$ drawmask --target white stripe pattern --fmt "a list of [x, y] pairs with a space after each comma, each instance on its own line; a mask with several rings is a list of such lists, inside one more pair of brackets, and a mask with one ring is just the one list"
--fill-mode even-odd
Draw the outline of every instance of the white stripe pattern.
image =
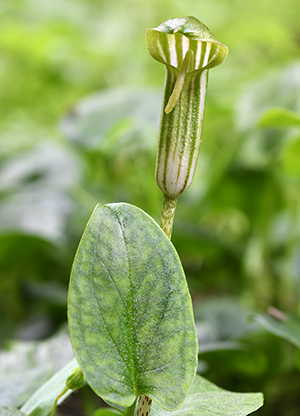
[[[184, 18], [182, 19], [172, 19], [164, 23], [157, 28], [147, 30], [147, 43], [149, 51], [153, 58], [166, 65], [165, 93], [163, 110], [160, 128], [160, 136], [157, 154], [156, 173], [156, 180], [165, 195], [176, 197], [189, 187], [192, 181], [197, 161], [200, 144], [207, 83], [207, 73], [209, 69], [222, 63], [226, 58], [228, 51], [227, 47], [216, 41], [210, 31], [200, 22], [194, 18]], [[166, 109], [170, 96], [172, 96], [168, 105]]]

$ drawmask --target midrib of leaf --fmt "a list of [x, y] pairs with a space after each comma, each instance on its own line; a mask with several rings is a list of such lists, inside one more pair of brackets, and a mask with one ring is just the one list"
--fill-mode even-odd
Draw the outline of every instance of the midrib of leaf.
[[[128, 267], [128, 278], [130, 285], [129, 308], [130, 317], [131, 319], [129, 324], [130, 330], [130, 335], [131, 345], [130, 352], [131, 350], [131, 355], [130, 359], [133, 371], [133, 376], [132, 380], [133, 384], [133, 388], [136, 394], [138, 394], [137, 389], [136, 370], [136, 366], [135, 357], [137, 356], [137, 352], [135, 346], [137, 343], [136, 334], [134, 330], [133, 325], [134, 320], [133, 317], [134, 293], [132, 281], [132, 268], [129, 255], [128, 256], [128, 251], [123, 224], [122, 224], [121, 220], [116, 212], [109, 207], [108, 207], [113, 215], [114, 215], [118, 223], [120, 230], [120, 234], [122, 237], [126, 254], [127, 261]], [[126, 367], [127, 365], [125, 361]]]
[[[173, 294], [173, 292], [177, 292], [178, 287], [182, 283], [179, 281], [177, 286], [174, 291], [170, 292], [164, 304], [164, 309], [161, 315], [160, 320], [152, 337], [146, 348], [143, 352], [143, 361], [136, 363], [138, 362], [135, 361], [139, 359], [135, 345], [137, 345], [137, 334], [133, 324], [134, 320], [134, 303], [135, 305], [134, 287], [132, 283], [132, 269], [130, 257], [128, 253], [128, 244], [126, 240], [124, 228], [121, 220], [117, 213], [110, 208], [111, 212], [115, 217], [118, 223], [124, 246], [128, 263], [128, 277], [130, 284], [130, 294], [129, 299], [130, 321], [129, 325], [130, 329], [130, 337], [131, 343], [130, 347], [131, 353], [130, 359], [132, 366], [134, 376], [132, 380], [135, 393], [138, 395], [144, 393], [138, 390], [136, 376], [139, 375], [156, 370], [157, 369], [152, 369], [141, 372], [137, 372], [137, 368], [141, 368], [145, 362], [147, 358], [147, 352], [153, 343], [156, 335], [159, 331], [161, 327], [161, 324], [165, 318], [165, 314], [168, 308], [169, 302]], [[164, 259], [159, 250], [155, 247], [155, 253], [160, 256], [161, 260], [165, 265]], [[174, 356], [171, 361], [167, 363], [164, 367], [166, 367], [175, 360]], [[119, 353], [125, 363], [127, 368], [126, 362], [120, 352]], [[156, 255], [153, 254], [151, 258], [146, 260], [149, 262], [150, 259]]]
[[[131, 350], [130, 359], [133, 371], [133, 387], [136, 394], [139, 395], [144, 393], [138, 390], [136, 376], [149, 372], [157, 370], [155, 369], [147, 370], [143, 372], [137, 371], [137, 368], [141, 368], [145, 362], [147, 358], [147, 352], [153, 343], [156, 335], [159, 331], [161, 327], [161, 323], [164, 321], [166, 311], [167, 311], [169, 302], [172, 296], [173, 292], [170, 293], [166, 299], [164, 306], [164, 309], [160, 318], [160, 320], [152, 337], [146, 348], [143, 352], [143, 361], [138, 363], [135, 361], [139, 359], [135, 345], [137, 345], [137, 334], [133, 324], [134, 320], [134, 303], [135, 305], [134, 287], [132, 283], [132, 269], [130, 257], [128, 253], [128, 244], [126, 240], [124, 229], [122, 222], [120, 218], [116, 212], [113, 212], [118, 223], [120, 230], [120, 234], [122, 238], [124, 245], [125, 250], [127, 254], [128, 268], [128, 277], [130, 284], [130, 294], [129, 299], [130, 321], [129, 325], [130, 329], [130, 338], [131, 342], [130, 349]], [[155, 248], [155, 253], [160, 256], [163, 263], [165, 262], [159, 251]], [[128, 367], [124, 358], [116, 346], [116, 347], [126, 366], [128, 369]], [[174, 356], [171, 361], [164, 366], [167, 367], [174, 359]], [[180, 282], [178, 282], [178, 286], [173, 290], [176, 292]], [[149, 261], [151, 258], [146, 260]]]

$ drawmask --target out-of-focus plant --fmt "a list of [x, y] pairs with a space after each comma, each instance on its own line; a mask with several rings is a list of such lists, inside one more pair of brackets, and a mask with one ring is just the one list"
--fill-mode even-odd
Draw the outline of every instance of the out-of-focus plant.
[[[167, 72], [164, 104], [157, 159], [157, 181], [164, 194], [164, 200], [160, 227], [143, 211], [132, 205], [124, 203], [97, 205], [85, 229], [74, 260], [69, 288], [68, 315], [71, 343], [80, 368], [68, 376], [66, 384], [62, 389], [61, 380], [77, 364], [73, 361], [30, 399], [20, 410], [26, 414], [47, 414], [49, 410], [49, 387], [56, 397], [52, 413], [57, 403], [75, 388], [80, 387], [84, 379], [99, 396], [126, 416], [165, 415], [172, 411], [181, 415], [197, 415], [202, 413], [245, 416], [262, 406], [262, 394], [232, 393], [219, 388], [196, 374], [197, 366], [198, 345], [190, 295], [179, 257], [170, 241], [177, 198], [191, 184], [199, 149], [208, 69], [222, 62], [227, 54], [227, 48], [218, 42], [207, 28], [195, 18], [189, 17], [180, 19], [172, 19], [147, 32], [148, 47], [152, 56], [166, 63]], [[3, 412], [15, 412], [5, 408]]]
[[[54, 0], [37, 9], [34, 1], [15, 2], [3, 0], [0, 7], [1, 32], [0, 37], [1, 60], [0, 81], [1, 109], [0, 184], [0, 291], [3, 300], [0, 305], [0, 342], [3, 349], [10, 348], [7, 338], [35, 339], [51, 335], [65, 319], [68, 273], [80, 234], [96, 202], [125, 201], [141, 207], [157, 220], [160, 207], [160, 192], [153, 177], [155, 154], [155, 133], [159, 120], [160, 93], [140, 85], [161, 85], [161, 68], [144, 55], [144, 38], [137, 34], [154, 17], [158, 20], [168, 12], [169, 2], [139, 0], [114, 6], [113, 2]], [[245, 1], [226, 9], [224, 0], [197, 2], [187, 0], [184, 5], [211, 22], [231, 50], [231, 58], [221, 70], [211, 71], [204, 126], [204, 139], [195, 176], [196, 185], [190, 188], [178, 205], [172, 240], [180, 255], [197, 312], [197, 326], [202, 336], [199, 371], [217, 384], [242, 391], [265, 391], [266, 404], [258, 413], [270, 416], [276, 413], [294, 415], [298, 405], [298, 377], [291, 345], [259, 329], [253, 332], [246, 322], [242, 333], [230, 332], [231, 326], [240, 327], [234, 317], [275, 306], [287, 316], [294, 316], [299, 298], [299, 235], [298, 231], [299, 183], [299, 147], [298, 128], [258, 127], [257, 123], [262, 113], [273, 108], [299, 114], [299, 63], [293, 61], [300, 51], [297, 39], [299, 3], [293, 0], [271, 4], [265, 1], [256, 2], [256, 8]], [[43, 367], [40, 374], [22, 378], [22, 389], [29, 395], [46, 376]], [[225, 306], [229, 293], [240, 306], [229, 313]], [[23, 356], [13, 349], [17, 370], [21, 371]], [[182, 2], [172, 1], [174, 15], [182, 13]], [[57, 131], [56, 123], [62, 112], [67, 112], [62, 124], [62, 132]], [[125, 25], [127, 30], [120, 49], [114, 53]], [[56, 157], [57, 176], [48, 168]], [[59, 182], [68, 172], [70, 181]], [[86, 394], [87, 386], [76, 397]], [[283, 324], [271, 317], [267, 317], [273, 322]], [[97, 91], [82, 100], [91, 91]]]

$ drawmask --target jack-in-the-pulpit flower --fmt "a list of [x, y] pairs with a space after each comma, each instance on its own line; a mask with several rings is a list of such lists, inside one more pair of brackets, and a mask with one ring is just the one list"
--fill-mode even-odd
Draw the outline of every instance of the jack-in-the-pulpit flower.
[[207, 82], [207, 74], [209, 69], [221, 64], [227, 56], [228, 50], [226, 46], [218, 42], [208, 28], [194, 17], [170, 19], [156, 28], [146, 30], [147, 44], [150, 53], [153, 58], [165, 64], [166, 70], [164, 101], [160, 129], [160, 135], [157, 155], [156, 172], [156, 180], [164, 195], [175, 198], [189, 187], [194, 175], [201, 139], [201, 134]]

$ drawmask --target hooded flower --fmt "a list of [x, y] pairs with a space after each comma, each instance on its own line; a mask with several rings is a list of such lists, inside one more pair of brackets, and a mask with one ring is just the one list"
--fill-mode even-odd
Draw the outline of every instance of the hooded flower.
[[166, 68], [165, 91], [156, 166], [156, 180], [165, 195], [173, 198], [179, 195], [190, 186], [194, 175], [201, 139], [201, 133], [207, 82], [207, 74], [209, 69], [221, 64], [227, 56], [228, 50], [226, 46], [218, 42], [208, 28], [194, 17], [171, 19], [152, 29], [148, 29], [146, 34], [148, 50], [153, 58], [164, 64]]

